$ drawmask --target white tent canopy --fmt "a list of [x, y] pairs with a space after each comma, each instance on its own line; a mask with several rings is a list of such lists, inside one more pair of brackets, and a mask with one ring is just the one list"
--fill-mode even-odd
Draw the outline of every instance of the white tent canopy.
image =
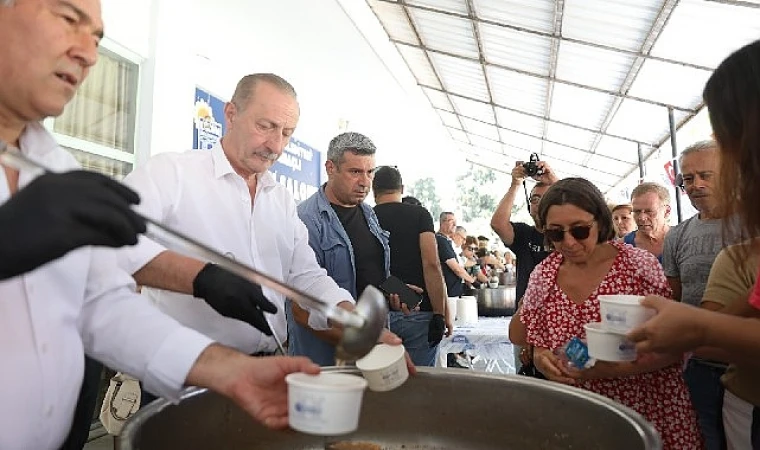
[[701, 96], [705, 82], [715, 67], [734, 50], [760, 37], [760, 0], [366, 0], [460, 150], [475, 162], [526, 160], [531, 151], [550, 161], [560, 177], [579, 176], [589, 179], [605, 192], [610, 192], [638, 168], [639, 147], [645, 159], [669, 139], [669, 109], [678, 128], [687, 122], [703, 108]]

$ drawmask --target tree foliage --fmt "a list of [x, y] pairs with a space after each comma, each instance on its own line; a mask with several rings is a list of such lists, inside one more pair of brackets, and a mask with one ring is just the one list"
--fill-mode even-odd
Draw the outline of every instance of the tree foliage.
[[420, 200], [423, 206], [429, 210], [435, 221], [436, 221], [442, 211], [439, 198], [436, 192], [436, 185], [435, 181], [432, 177], [428, 177], [416, 180], [406, 193]]
[[[498, 203], [497, 197], [494, 194], [494, 185], [496, 178], [494, 171], [474, 165], [471, 165], [467, 173], [458, 177], [456, 181], [458, 190], [457, 198], [458, 204], [462, 212], [462, 218], [465, 222], [469, 222], [479, 218], [490, 219], [494, 212]], [[503, 195], [503, 192], [499, 192], [499, 196]]]

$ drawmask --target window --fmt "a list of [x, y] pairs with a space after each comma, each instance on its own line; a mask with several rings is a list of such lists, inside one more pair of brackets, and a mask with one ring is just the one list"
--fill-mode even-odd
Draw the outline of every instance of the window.
[[122, 180], [125, 176], [131, 172], [134, 164], [87, 152], [68, 147], [64, 147], [72, 154], [81, 165], [83, 169], [95, 171], [112, 177], [118, 180]]
[[97, 64], [91, 68], [89, 75], [61, 116], [46, 121], [46, 125], [51, 129], [60, 145], [69, 150], [84, 168], [108, 175], [120, 180], [132, 170], [135, 162], [135, 128], [137, 112], [137, 97], [139, 65], [134, 57], [130, 58], [123, 57], [101, 46]]
[[74, 98], [67, 106], [63, 114], [54, 120], [54, 132], [98, 144], [134, 155], [134, 130], [135, 126], [138, 70], [137, 65], [114, 55], [102, 49], [98, 63], [92, 68], [88, 77], [80, 87]]

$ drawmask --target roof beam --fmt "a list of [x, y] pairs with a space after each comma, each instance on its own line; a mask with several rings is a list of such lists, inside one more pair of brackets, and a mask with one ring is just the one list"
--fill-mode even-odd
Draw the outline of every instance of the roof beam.
[[[661, 146], [667, 141], [669, 140], [670, 133], [669, 133], [664, 137], [643, 157], [643, 161], [648, 161], [655, 153], [659, 151]], [[638, 167], [634, 167], [633, 169], [623, 175], [618, 183], [610, 188], [610, 190], [604, 193], [608, 193], [610, 192], [622, 184], [622, 182], [638, 169]], [[684, 118], [676, 124], [676, 130], [677, 132], [687, 123], [695, 116], [689, 116]], [[702, 104], [698, 109], [699, 111], [705, 106]]]
[[[569, 42], [625, 54], [637, 57], [640, 56], [646, 59], [668, 63], [701, 70], [712, 71], [716, 68], [658, 57], [651, 55], [645, 55], [635, 51], [627, 50], [602, 44], [577, 39], [564, 37], [563, 40]], [[470, 19], [467, 15], [420, 5], [409, 5], [405, 0], [373, 0], [378, 2], [389, 3], [396, 5], [402, 4], [406, 7], [453, 16], [464, 19]], [[553, 34], [490, 20], [477, 18], [478, 22], [545, 37], [551, 38]], [[393, 39], [389, 33], [389, 38]]]
[[[422, 43], [424, 42], [409, 12], [408, 7], [405, 2], [401, 2], [402, 9], [410, 27], [410, 28], [415, 35], [418, 42]], [[429, 53], [423, 51], [424, 56], [440, 86], [444, 87], [443, 93], [448, 97], [449, 95], [445, 85], [430, 57]], [[390, 34], [383, 24], [382, 20], [379, 20], [389, 38]], [[449, 97], [449, 103], [451, 103], [452, 108], [455, 112], [456, 110]], [[464, 126], [458, 116], [457, 119], [464, 130]], [[411, 72], [411, 68], [407, 61], [407, 65]], [[413, 75], [418, 82], [417, 76], [413, 74]]]
[[[661, 8], [640, 48], [639, 54], [644, 55], [648, 55], [662, 32], [679, 2], [679, 0], [666, 0]], [[628, 97], [628, 93], [636, 78], [645, 60], [644, 56], [638, 56], [634, 61], [620, 88], [619, 93], [622, 97]], [[600, 129], [601, 133], [605, 133], [607, 129], [613, 120], [622, 102], [623, 101], [615, 101], [607, 113]], [[601, 134], [597, 136], [589, 150], [590, 155], [583, 164], [586, 165], [595, 152], [601, 140]], [[688, 114], [694, 115], [697, 111], [688, 111]]]
[[[558, 158], [552, 156], [552, 161], [556, 161], [571, 165], [577, 168], [581, 169], [585, 169], [585, 168], [576, 163]], [[478, 149], [495, 155], [503, 157], [508, 157], [509, 155], [497, 152], [493, 150], [487, 149]], [[572, 176], [582, 177], [581, 173], [574, 170], [573, 171], [569, 171], [561, 170]], [[480, 155], [475, 155], [471, 152], [459, 148], [460, 153], [464, 153], [465, 155], [478, 156]], [[609, 184], [593, 180], [588, 177], [584, 177], [597, 184], [605, 186], [609, 186]], [[607, 175], [615, 177], [619, 177], [618, 175], [600, 171], [596, 171]]]
[[[587, 131], [593, 133], [599, 133], [599, 130], [589, 128], [572, 124], [536, 114], [518, 110], [516, 109], [501, 105], [494, 102], [493, 106], [532, 117], [540, 119], [581, 130]], [[639, 144], [649, 147], [653, 147], [653, 144], [626, 137], [605, 133], [605, 135], [622, 140]], [[482, 101], [484, 100], [457, 94], [451, 94], [451, 95], [476, 102], [488, 104], [488, 102]], [[419, 84], [423, 88], [424, 88], [449, 94], [447, 91], [430, 86]]]
[[[558, 145], [582, 152], [588, 153], [588, 149], [579, 148], [568, 144], [537, 136], [531, 134], [523, 131], [519, 131], [511, 128], [499, 125], [495, 125], [499, 128], [511, 132], [535, 139]], [[472, 133], [462, 128], [459, 130], [476, 136], [516, 148], [523, 148], [504, 142], [503, 140], [495, 141], [493, 139], [473, 133]], [[452, 113], [458, 115], [463, 118], [467, 118], [474, 121], [485, 124], [494, 125], [481, 119], [476, 118], [456, 113]], [[636, 164], [630, 161], [622, 160], [617, 158], [604, 155], [599, 155], [617, 162], [628, 164]], [[432, 107], [436, 111], [443, 111], [451, 114], [451, 112], [438, 108]], [[448, 126], [444, 124], [444, 128], [453, 128]], [[528, 151], [530, 150], [522, 149]]]
[[[559, 45], [562, 35], [562, 29], [564, 10], [564, 0], [555, 0], [554, 21], [553, 26], [554, 28], [551, 43], [549, 63], [549, 69], [547, 83], [547, 94], [545, 108], [545, 114], [548, 118], [550, 116], [553, 98], [553, 93], [554, 81], [556, 78], [556, 71], [558, 59]], [[541, 154], [543, 154], [544, 146], [548, 131], [548, 122], [544, 121], [543, 125]]]
[[[486, 60], [478, 26], [476, 22], [475, 10], [471, 0], [465, 0], [472, 29], [478, 48], [479, 62], [485, 81], [487, 93], [490, 105], [495, 119], [496, 117], [496, 112], [494, 107], [493, 96], [491, 88], [491, 85], [486, 67]], [[429, 53], [425, 52], [428, 57], [429, 59]]]
[[760, 9], [760, 4], [755, 1], [730, 0], [729, 0], [704, 0], [707, 2], [711, 2], [736, 6], [754, 8]]
[[[665, 108], [671, 108], [674, 110], [689, 113], [693, 113], [694, 109], [685, 108], [678, 106], [633, 96], [627, 95], [623, 96], [617, 91], [613, 91], [569, 81], [556, 78], [556, 76], [545, 76], [519, 69], [494, 63], [486, 63], [486, 66], [490, 66], [510, 71], [524, 75], [563, 84], [604, 94], [615, 97], [623, 97], [645, 103]], [[425, 45], [418, 45], [406, 43], [395, 39], [390, 39], [394, 44], [407, 46], [419, 49], [429, 53], [436, 53], [455, 58], [481, 64], [479, 59], [440, 50], [431, 49]], [[451, 92], [457, 95], [455, 92]]]

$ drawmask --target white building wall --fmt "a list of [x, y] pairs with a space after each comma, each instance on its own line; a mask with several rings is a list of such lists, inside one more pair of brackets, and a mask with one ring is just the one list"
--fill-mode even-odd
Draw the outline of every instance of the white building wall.
[[[279, 0], [274, 2], [259, 0], [216, 0], [212, 2], [173, 0], [102, 0], [107, 34], [116, 47], [121, 46], [142, 57], [138, 115], [137, 165], [153, 154], [168, 151], [181, 151], [192, 146], [192, 120], [195, 85], [199, 86], [224, 99], [229, 99], [239, 78], [248, 73], [273, 71], [290, 81], [298, 92], [302, 116], [295, 137], [322, 151], [346, 122], [348, 130], [361, 132], [373, 139], [378, 147], [377, 164], [398, 164], [407, 184], [418, 178], [432, 176], [451, 182], [451, 186], [442, 186], [442, 192], [453, 191], [453, 180], [464, 160], [442, 130], [442, 126], [395, 51], [363, 0]], [[392, 63], [380, 60], [379, 51], [387, 58], [390, 51]], [[374, 47], [369, 45], [366, 39], [373, 39]]]

